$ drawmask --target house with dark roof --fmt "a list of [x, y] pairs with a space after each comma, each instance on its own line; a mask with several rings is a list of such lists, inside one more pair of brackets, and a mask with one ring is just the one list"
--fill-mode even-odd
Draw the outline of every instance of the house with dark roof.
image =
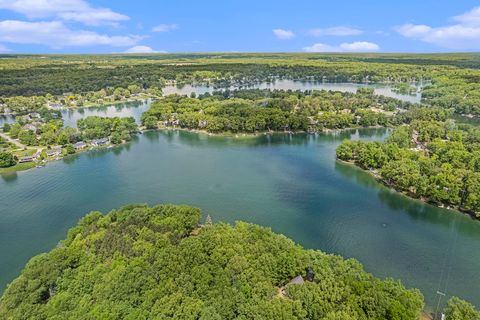
[[21, 163], [32, 162], [36, 160], [37, 159], [33, 156], [26, 156], [24, 157], [23, 157], [19, 159], [19, 163]]
[[58, 147], [58, 148], [51, 149], [46, 151], [47, 156], [52, 157], [56, 157], [61, 155], [62, 153], [62, 149]]
[[97, 139], [92, 141], [91, 144], [91, 145], [95, 147], [105, 145], [109, 143], [109, 139], [107, 138], [103, 138], [101, 139]]
[[81, 141], [79, 142], [78, 142], [74, 144], [73, 143], [73, 147], [77, 150], [80, 150], [86, 148], [87, 146], [87, 144], [85, 142]]

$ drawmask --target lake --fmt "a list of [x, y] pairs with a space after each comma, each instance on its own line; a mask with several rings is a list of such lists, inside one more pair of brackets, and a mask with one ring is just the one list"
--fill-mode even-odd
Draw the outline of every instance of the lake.
[[[383, 95], [414, 103], [421, 101], [421, 94], [412, 95], [398, 94], [392, 91], [391, 87], [385, 84], [338, 83], [333, 83], [313, 81], [277, 80], [270, 83], [263, 82], [255, 85], [243, 87], [241, 88], [249, 88], [268, 89], [272, 90], [276, 89], [289, 90], [328, 90], [354, 93], [358, 88], [367, 87], [374, 88], [376, 94]], [[136, 101], [106, 106], [85, 108], [67, 109], [61, 110], [63, 120], [65, 126], [76, 127], [76, 120], [89, 116], [116, 117], [134, 117], [139, 124], [141, 114], [148, 109], [149, 101]], [[177, 94], [189, 96], [193, 91], [197, 95], [215, 91], [214, 87], [202, 85], [201, 86], [183, 85], [185, 86], [166, 86], [163, 90], [164, 95]], [[16, 119], [12, 116], [4, 116], [0, 115], [0, 127], [5, 123], [13, 123]], [[231, 91], [240, 87], [230, 87]]]
[[[229, 90], [240, 89], [244, 89], [295, 90], [299, 90], [303, 91], [308, 90], [325, 90], [347, 92], [355, 93], [357, 89], [366, 87], [374, 89], [375, 94], [387, 96], [414, 103], [420, 102], [422, 93], [418, 92], [414, 95], [410, 95], [395, 93], [388, 84], [374, 83], [367, 84], [361, 83], [338, 83], [304, 80], [295, 80], [281, 79], [270, 82], [263, 82], [247, 86], [232, 86], [228, 88]], [[168, 86], [162, 89], [165, 95], [173, 94], [188, 95], [192, 92], [197, 94], [211, 93], [216, 90], [225, 90], [225, 88], [215, 88], [211, 86], [200, 85], [202, 86], [182, 85], [184, 86]]]
[[86, 213], [92, 210], [108, 211], [128, 203], [168, 203], [187, 204], [199, 207], [215, 221], [232, 222], [242, 220], [270, 227], [276, 232], [284, 234], [304, 246], [355, 258], [362, 262], [366, 270], [381, 278], [390, 277], [401, 279], [407, 286], [420, 288], [425, 295], [428, 306], [436, 305], [436, 290], [446, 291], [447, 296], [455, 295], [480, 305], [480, 223], [456, 212], [438, 208], [410, 199], [379, 184], [368, 174], [353, 166], [335, 161], [335, 149], [343, 139], [382, 140], [387, 134], [386, 129], [364, 129], [338, 133], [282, 135], [262, 135], [252, 138], [229, 138], [179, 131], [148, 132], [138, 136], [129, 144], [106, 150], [92, 151], [51, 163], [42, 168], [0, 177], [0, 291], [19, 274], [25, 263], [34, 255], [51, 250]]

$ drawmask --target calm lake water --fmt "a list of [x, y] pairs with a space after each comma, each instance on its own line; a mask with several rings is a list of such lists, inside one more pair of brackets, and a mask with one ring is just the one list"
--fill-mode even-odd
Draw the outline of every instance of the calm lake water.
[[[388, 85], [380, 84], [337, 83], [330, 83], [311, 81], [278, 80], [270, 83], [260, 83], [255, 85], [241, 88], [277, 89], [290, 90], [328, 90], [346, 92], [356, 92], [357, 88], [368, 87], [374, 88], [376, 94], [392, 97], [402, 100], [412, 102], [420, 102], [421, 94], [412, 95], [396, 94]], [[71, 109], [61, 110], [65, 126], [76, 127], [77, 120], [89, 116], [116, 117], [133, 117], [140, 123], [141, 114], [149, 108], [149, 101], [137, 101], [107, 106]], [[194, 91], [197, 95], [218, 90], [210, 86], [198, 86], [186, 85], [181, 87], [175, 86], [168, 86], [163, 89], [164, 95], [176, 94], [185, 95], [189, 95]], [[12, 123], [16, 120], [14, 116], [8, 116], [0, 115], [0, 127], [5, 123]], [[235, 89], [239, 87], [231, 87], [228, 89]]]
[[[143, 101], [134, 101], [106, 106], [90, 107], [86, 108], [66, 109], [61, 110], [62, 118], [64, 121], [64, 126], [76, 127], [77, 120], [90, 116], [113, 117], [134, 117], [139, 124], [140, 122], [141, 114], [147, 110], [148, 110], [150, 104], [150, 100]], [[15, 123], [15, 117], [10, 115], [6, 116], [4, 115], [0, 115], [0, 128], [5, 123]]]
[[480, 306], [480, 224], [458, 213], [434, 207], [403, 196], [380, 185], [371, 176], [353, 166], [335, 162], [335, 148], [345, 138], [379, 140], [386, 136], [386, 129], [365, 129], [358, 131], [313, 135], [262, 135], [250, 139], [226, 138], [180, 131], [148, 132], [137, 137], [132, 143], [107, 150], [89, 152], [49, 164], [43, 168], [0, 177], [0, 291], [20, 273], [23, 266], [33, 255], [51, 250], [66, 234], [67, 230], [89, 211], [98, 210], [105, 212], [128, 203], [169, 203], [188, 204], [199, 207], [216, 221], [232, 222], [242, 220], [270, 227], [276, 232], [282, 233], [304, 246], [355, 258], [362, 262], [366, 270], [381, 278], [392, 277], [401, 279], [406, 286], [421, 288], [429, 305], [435, 305], [435, 293], [439, 288], [450, 296], [455, 294]]
[[78, 120], [89, 116], [114, 117], [134, 117], [138, 124], [140, 123], [140, 119], [143, 112], [147, 111], [150, 105], [150, 101], [135, 101], [121, 104], [117, 104], [109, 106], [93, 107], [76, 109], [72, 109], [62, 110], [62, 117], [64, 121], [64, 126], [75, 127]]
[[[326, 90], [346, 92], [350, 92], [355, 93], [357, 89], [365, 87], [374, 88], [376, 94], [395, 98], [413, 103], [420, 102], [421, 98], [421, 93], [418, 92], [414, 95], [410, 95], [400, 94], [393, 92], [391, 86], [384, 84], [373, 84], [351, 83], [338, 83], [315, 81], [307, 81], [289, 80], [285, 79], [283, 80], [277, 80], [269, 83], [265, 82], [260, 83], [249, 86], [237, 87], [229, 87], [228, 89], [232, 90], [241, 88], [246, 89], [268, 89], [272, 90], [276, 89], [283, 90], [299, 90], [303, 91], [308, 90]], [[162, 89], [165, 95], [173, 94], [190, 95], [191, 92], [195, 92], [197, 95], [224, 89], [216, 89], [211, 86], [199, 86], [185, 85], [183, 86], [168, 86]]]

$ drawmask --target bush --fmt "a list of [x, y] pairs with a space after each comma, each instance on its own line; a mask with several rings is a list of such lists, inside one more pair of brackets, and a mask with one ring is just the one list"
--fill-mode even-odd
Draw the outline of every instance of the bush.
[[16, 161], [12, 153], [6, 152], [0, 152], [0, 167], [2, 168], [14, 166], [16, 163]]

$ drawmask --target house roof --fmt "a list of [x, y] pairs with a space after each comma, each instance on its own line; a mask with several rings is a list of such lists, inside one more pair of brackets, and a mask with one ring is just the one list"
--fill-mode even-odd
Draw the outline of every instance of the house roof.
[[290, 281], [287, 285], [294, 284], [304, 284], [304, 280], [302, 276], [300, 275], [297, 276]]

